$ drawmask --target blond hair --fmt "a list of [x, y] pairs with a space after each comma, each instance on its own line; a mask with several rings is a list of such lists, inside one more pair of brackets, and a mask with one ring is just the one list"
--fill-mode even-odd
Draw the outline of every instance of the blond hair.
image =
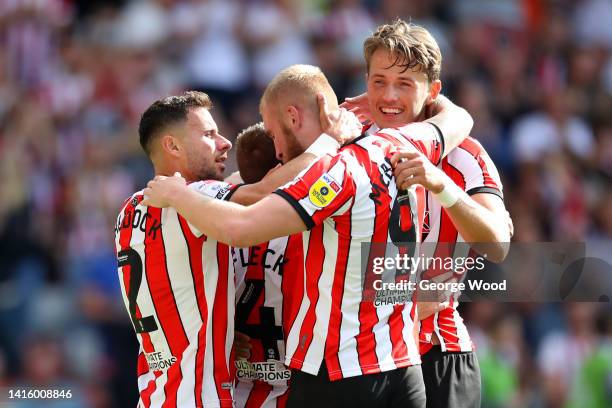
[[292, 104], [299, 105], [316, 113], [318, 109], [316, 96], [319, 92], [325, 95], [330, 110], [337, 109], [337, 97], [327, 79], [321, 70], [317, 66], [301, 65], [293, 65], [280, 71], [267, 86], [261, 99], [260, 110], [263, 111], [264, 105], [281, 108], [283, 104]]
[[393, 23], [379, 26], [376, 32], [366, 39], [363, 46], [367, 69], [368, 73], [372, 56], [380, 47], [395, 55], [395, 59], [393, 65], [398, 65], [410, 69], [415, 69], [426, 74], [430, 83], [440, 79], [442, 57], [440, 49], [436, 41], [430, 33], [423, 27], [410, 23], [410, 24], [400, 19], [396, 19]]

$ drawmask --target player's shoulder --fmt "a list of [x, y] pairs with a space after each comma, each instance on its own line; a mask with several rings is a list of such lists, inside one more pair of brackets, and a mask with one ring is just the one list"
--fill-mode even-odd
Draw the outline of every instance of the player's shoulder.
[[124, 200], [120, 207], [120, 211], [119, 212], [120, 214], [124, 213], [126, 209], [128, 206], [137, 207], [144, 198], [144, 195], [143, 190], [139, 190], [128, 197]]
[[449, 157], [452, 153], [454, 155], [461, 154], [461, 152], [466, 152], [475, 158], [481, 155], [488, 155], [485, 149], [479, 141], [471, 136], [467, 136], [463, 142], [459, 144], [458, 148], [454, 149], [449, 152]]
[[201, 181], [193, 182], [188, 185], [189, 188], [194, 190], [201, 194], [209, 197], [224, 200], [228, 200], [232, 193], [238, 186], [224, 181], [214, 180], [203, 180]]

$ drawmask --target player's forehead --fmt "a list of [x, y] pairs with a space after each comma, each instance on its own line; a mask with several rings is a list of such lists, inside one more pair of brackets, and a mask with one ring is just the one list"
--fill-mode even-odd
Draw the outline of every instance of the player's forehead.
[[273, 109], [268, 105], [270, 104], [266, 104], [262, 106], [261, 113], [263, 121], [264, 128], [269, 136], [273, 136], [276, 128], [278, 127], [278, 121], [276, 117], [273, 113]]
[[190, 108], [187, 114], [186, 127], [191, 130], [202, 132], [200, 131], [218, 130], [217, 125], [208, 109], [202, 107]]
[[396, 52], [392, 52], [384, 48], [378, 48], [372, 55], [370, 62], [369, 78], [373, 78], [382, 77], [387, 78], [391, 77], [413, 81], [427, 81], [428, 79], [427, 74], [420, 69], [420, 65], [412, 68], [407, 68], [405, 64], [407, 63], [403, 56]]

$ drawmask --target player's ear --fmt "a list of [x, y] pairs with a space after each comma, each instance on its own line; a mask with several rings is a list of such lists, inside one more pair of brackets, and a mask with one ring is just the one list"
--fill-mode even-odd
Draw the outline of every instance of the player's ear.
[[286, 114], [287, 122], [291, 129], [295, 130], [300, 128], [301, 126], [301, 121], [302, 119], [299, 111], [296, 106], [292, 105], [288, 105], [286, 110]]
[[161, 135], [161, 144], [162, 150], [169, 154], [173, 156], [177, 156], [181, 149], [180, 141], [175, 137], [169, 134]]
[[435, 101], [435, 100], [438, 96], [440, 93], [442, 85], [440, 80], [435, 80], [430, 84], [429, 91], [429, 95], [427, 100], [427, 104], [430, 104]]

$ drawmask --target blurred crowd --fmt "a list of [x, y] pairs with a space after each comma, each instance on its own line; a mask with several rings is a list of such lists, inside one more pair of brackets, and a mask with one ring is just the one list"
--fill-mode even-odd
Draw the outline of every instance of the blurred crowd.
[[[0, 386], [54, 387], [72, 390], [72, 400], [57, 400], [44, 406], [134, 406], [137, 400], [136, 373], [137, 343], [119, 292], [112, 230], [120, 203], [152, 177], [152, 169], [136, 140], [139, 115], [155, 99], [190, 88], [209, 92], [215, 104], [213, 113], [222, 133], [231, 140], [243, 128], [259, 120], [258, 101], [264, 86], [279, 70], [295, 62], [320, 65], [341, 99], [365, 91], [362, 40], [380, 24], [399, 17], [427, 27], [441, 45], [443, 93], [472, 113], [475, 123], [472, 135], [480, 140], [495, 161], [503, 178], [505, 201], [514, 221], [516, 242], [587, 241], [609, 258], [612, 226], [612, 2], [608, 0], [241, 0], [0, 0]], [[612, 311], [596, 304], [474, 304], [463, 305], [482, 367], [484, 407], [612, 407]]]

